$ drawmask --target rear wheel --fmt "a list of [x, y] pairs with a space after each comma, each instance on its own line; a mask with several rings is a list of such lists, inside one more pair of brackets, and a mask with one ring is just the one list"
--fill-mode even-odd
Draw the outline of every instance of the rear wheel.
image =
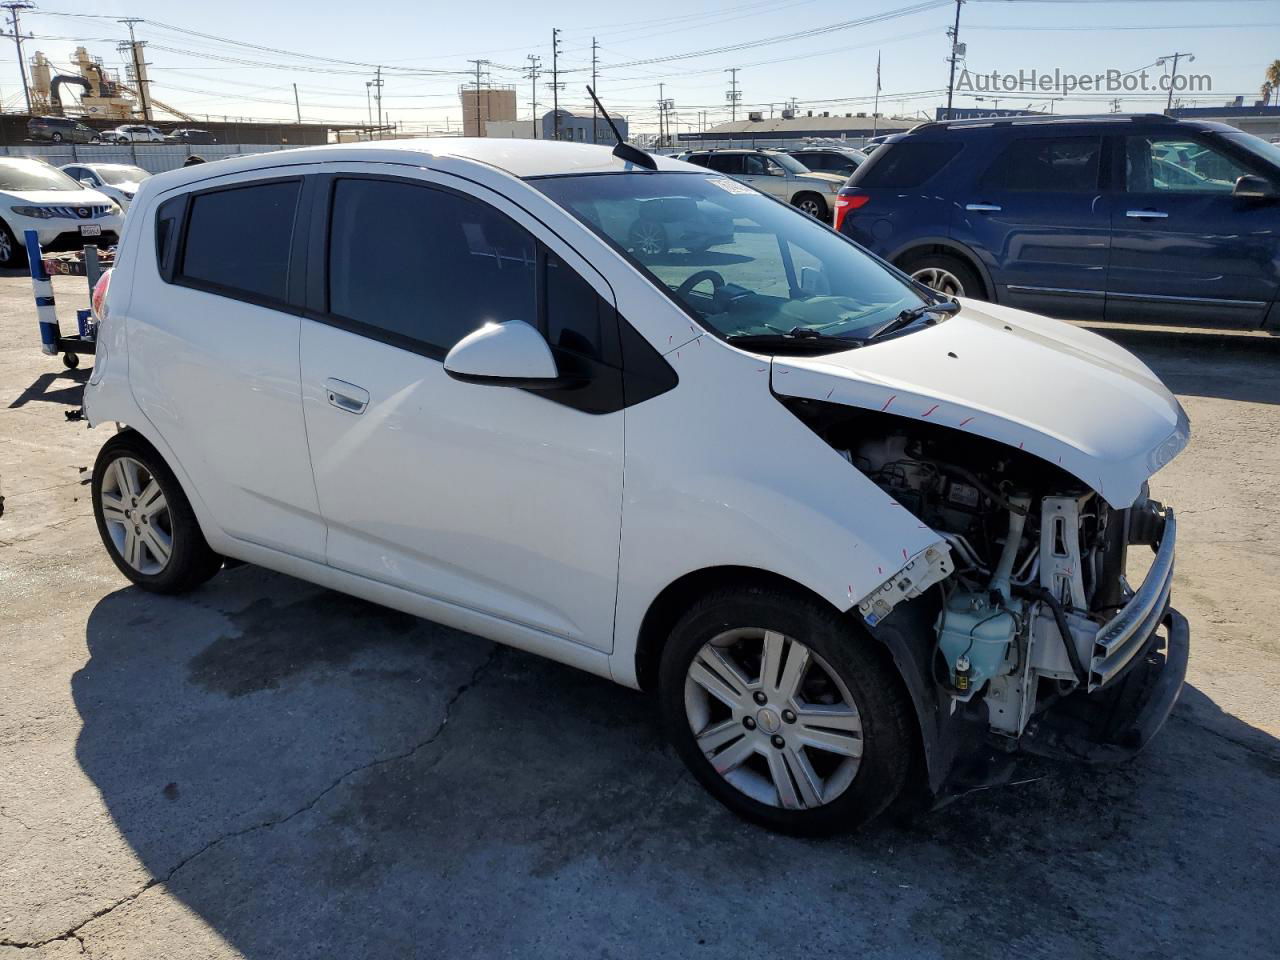
[[825, 834], [853, 829], [877, 815], [897, 797], [906, 782], [914, 751], [907, 701], [892, 667], [840, 613], [809, 598], [781, 591], [741, 588], [721, 591], [703, 600], [679, 621], [664, 651], [660, 668], [659, 702], [666, 731], [683, 760], [706, 789], [738, 815], [778, 831], [800, 834]]
[[629, 232], [629, 243], [632, 249], [639, 255], [648, 257], [663, 255], [669, 251], [669, 243], [665, 228], [659, 222], [648, 220], [638, 220], [631, 228]]
[[52, 132], [51, 139], [53, 143], [59, 143], [63, 141], [63, 135], [59, 132]]
[[221, 566], [221, 558], [211, 550], [204, 538], [188, 501], [175, 476], [151, 445], [133, 430], [117, 434], [104, 445], [95, 464], [92, 486], [93, 505], [100, 536], [114, 563], [127, 578], [142, 588], [159, 593], [179, 593], [190, 590], [212, 577]]
[[963, 260], [950, 254], [934, 253], [921, 253], [908, 256], [902, 260], [901, 269], [919, 282], [949, 297], [966, 297], [978, 299], [986, 299], [985, 289], [975, 270]]
[[828, 217], [828, 208], [826, 200], [818, 194], [810, 193], [802, 193], [794, 199], [793, 205], [802, 211], [820, 220], [826, 221]]

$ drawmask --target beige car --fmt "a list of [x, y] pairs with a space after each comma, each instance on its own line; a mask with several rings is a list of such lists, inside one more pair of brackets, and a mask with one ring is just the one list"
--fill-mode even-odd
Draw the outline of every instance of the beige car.
[[689, 162], [724, 174], [794, 206], [824, 222], [830, 222], [834, 197], [848, 178], [839, 175], [813, 172], [792, 157], [779, 152], [754, 149], [725, 149], [693, 152], [682, 158]]

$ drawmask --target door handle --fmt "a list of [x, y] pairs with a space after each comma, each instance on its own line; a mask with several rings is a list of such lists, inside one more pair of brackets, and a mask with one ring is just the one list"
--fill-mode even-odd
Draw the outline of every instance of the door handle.
[[339, 409], [357, 415], [362, 414], [369, 404], [369, 395], [367, 391], [360, 387], [342, 380], [334, 378], [328, 378], [324, 385], [328, 402]]
[[1148, 210], [1129, 210], [1126, 214], [1127, 218], [1145, 219], [1149, 218], [1158, 219], [1163, 219], [1168, 217], [1168, 213], [1159, 211], [1147, 209]]
[[970, 203], [965, 206], [966, 211], [977, 212], [1000, 212], [1002, 209], [1001, 205], [985, 203]]

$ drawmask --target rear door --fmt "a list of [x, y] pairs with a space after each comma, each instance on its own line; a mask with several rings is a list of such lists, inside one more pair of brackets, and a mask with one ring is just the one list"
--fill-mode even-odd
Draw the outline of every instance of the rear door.
[[952, 236], [976, 250], [982, 250], [1000, 303], [1056, 317], [1102, 319], [1105, 301], [1111, 225], [1109, 196], [1101, 189], [1103, 142], [1102, 136], [1032, 136], [1021, 136], [1006, 145], [979, 175], [974, 186], [960, 191], [952, 219]]
[[1124, 185], [1112, 209], [1112, 257], [1106, 310], [1107, 320], [1205, 320], [1240, 326], [1260, 326], [1270, 303], [1277, 298], [1277, 272], [1280, 261], [1280, 213], [1276, 204], [1231, 196], [1236, 179], [1245, 174], [1267, 175], [1211, 140], [1179, 131], [1168, 134], [1151, 133], [1118, 137], [1118, 181]]
[[297, 238], [305, 233], [302, 175], [270, 176], [260, 172], [213, 179], [207, 188], [160, 199], [152, 234], [140, 240], [144, 248], [155, 247], [158, 256], [138, 256], [133, 287], [147, 294], [132, 296], [128, 316], [130, 384], [139, 406], [167, 443], [221, 528], [232, 537], [322, 562], [325, 530], [318, 511], [302, 415], [298, 360], [304, 245]]
[[[623, 419], [617, 319], [609, 288], [598, 274], [535, 219], [463, 180], [435, 173], [409, 179], [355, 164], [327, 179], [317, 197], [308, 316], [301, 338], [303, 395], [316, 487], [328, 531], [327, 561], [335, 567], [550, 638], [606, 651], [612, 648], [622, 496]], [[442, 361], [454, 343], [484, 323], [523, 320], [542, 328], [563, 371], [582, 375], [583, 387], [549, 391], [461, 383], [445, 373]]]

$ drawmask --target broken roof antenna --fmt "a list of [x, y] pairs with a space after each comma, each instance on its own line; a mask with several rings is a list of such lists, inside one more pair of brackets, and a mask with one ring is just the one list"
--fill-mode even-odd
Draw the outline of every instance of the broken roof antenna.
[[612, 152], [614, 156], [627, 162], [652, 170], [657, 170], [656, 160], [649, 154], [625, 142], [612, 119], [599, 100], [591, 86], [589, 84], [586, 88], [593, 101], [610, 128], [617, 142]]

